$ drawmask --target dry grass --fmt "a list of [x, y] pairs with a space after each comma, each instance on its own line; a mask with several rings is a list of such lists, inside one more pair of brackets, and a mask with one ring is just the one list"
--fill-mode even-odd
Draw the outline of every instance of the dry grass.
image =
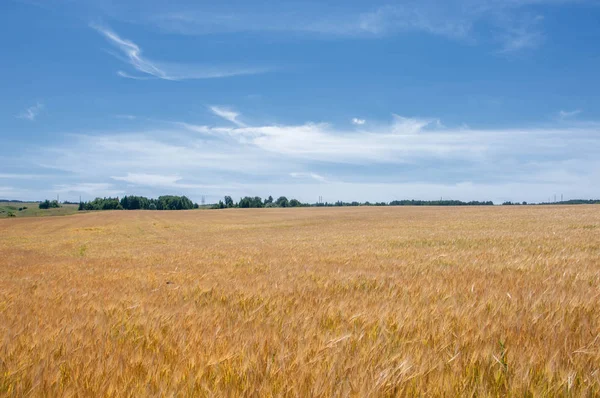
[[13, 396], [165, 396], [393, 396], [402, 395], [489, 396], [600, 395], [600, 206], [563, 207], [274, 209], [174, 212], [105, 212], [53, 218], [0, 219], [0, 395]]

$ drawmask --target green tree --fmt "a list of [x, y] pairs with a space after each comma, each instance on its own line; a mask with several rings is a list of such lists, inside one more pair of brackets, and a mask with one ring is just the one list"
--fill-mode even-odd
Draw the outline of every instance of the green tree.
[[61, 207], [58, 201], [56, 200], [48, 201], [50, 200], [46, 200], [40, 203], [39, 204], [39, 209], [46, 209], [53, 208], [57, 208]]
[[276, 203], [277, 206], [282, 207], [287, 207], [289, 206], [289, 202], [287, 198], [284, 196], [282, 196], [278, 198], [275, 203]]
[[226, 207], [223, 201], [220, 200], [218, 203], [212, 206], [213, 209], [224, 209]]
[[234, 203], [231, 197], [232, 196], [225, 196], [224, 198], [224, 202], [225, 206], [229, 208], [234, 207]]

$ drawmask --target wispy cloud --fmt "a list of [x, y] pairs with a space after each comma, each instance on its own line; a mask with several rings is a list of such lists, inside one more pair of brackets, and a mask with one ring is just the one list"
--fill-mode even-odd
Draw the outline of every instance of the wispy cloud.
[[222, 118], [240, 127], [246, 127], [246, 124], [238, 120], [239, 113], [235, 112], [230, 109], [225, 107], [215, 106], [210, 106], [209, 108], [213, 114]]
[[156, 174], [136, 173], [127, 173], [127, 176], [113, 176], [111, 177], [113, 180], [122, 181], [129, 183], [138, 185], [155, 186], [157, 187], [172, 186], [182, 179], [182, 177], [175, 175], [160, 175]]
[[43, 175], [33, 174], [26, 174], [6, 173], [0, 173], [0, 179], [15, 179], [19, 180], [20, 179], [36, 179], [45, 177]]
[[125, 182], [129, 184], [148, 187], [163, 188], [173, 188], [186, 190], [189, 189], [220, 189], [225, 188], [228, 186], [210, 184], [188, 183], [183, 182], [184, 178], [179, 175], [150, 174], [146, 173], [133, 173], [129, 172], [124, 176], [112, 176], [111, 179]]
[[115, 118], [129, 120], [135, 120], [137, 117], [135, 115], [125, 114], [118, 114], [114, 116]]
[[54, 185], [53, 190], [56, 192], [63, 194], [77, 195], [84, 194], [90, 197], [94, 196], [115, 196], [119, 195], [123, 193], [123, 191], [115, 188], [112, 184], [106, 183], [84, 183], [62, 184]]
[[559, 115], [560, 118], [563, 119], [574, 117], [578, 115], [582, 112], [580, 109], [570, 111], [560, 110]]
[[499, 19], [498, 25], [500, 29], [498, 37], [502, 44], [499, 53], [511, 53], [537, 47], [542, 43], [545, 37], [541, 26], [544, 19], [542, 15], [516, 17], [512, 15], [505, 16]]
[[267, 72], [269, 68], [259, 67], [214, 66], [190, 65], [171, 63], [159, 62], [151, 60], [143, 55], [142, 50], [136, 43], [127, 39], [121, 38], [118, 34], [106, 27], [94, 24], [91, 27], [108, 39], [110, 43], [117, 47], [121, 52], [124, 57], [123, 60], [129, 64], [138, 72], [143, 75], [135, 75], [122, 71], [116, 72], [120, 76], [126, 78], [141, 80], [152, 78], [175, 81], [180, 80], [217, 78], [262, 73]]
[[363, 125], [367, 122], [365, 121], [367, 120], [358, 118], [354, 118], [351, 120], [352, 124], [357, 125]]
[[[124, 78], [136, 80], [149, 80], [153, 79], [153, 77], [149, 77], [143, 76], [132, 75], [126, 72], [119, 70], [118, 72], [117, 70], [117, 75]], [[173, 80], [171, 79], [166, 79], [169, 80]]]
[[377, 37], [392, 34], [402, 30], [422, 30], [430, 33], [454, 37], [464, 37], [469, 30], [471, 23], [465, 18], [443, 18], [448, 16], [438, 11], [442, 8], [452, 10], [443, 4], [429, 5], [424, 2], [407, 2], [401, 5], [388, 5], [359, 9], [333, 9], [326, 6], [314, 7], [307, 5], [297, 5], [292, 13], [285, 5], [274, 4], [268, 12], [258, 12], [248, 9], [237, 9], [234, 15], [206, 8], [178, 11], [175, 7], [168, 11], [163, 10], [149, 18], [148, 21], [169, 32], [198, 35], [213, 33], [255, 31], [285, 32], [289, 31], [320, 35], [347, 36], [368, 36]]
[[32, 121], [36, 120], [37, 117], [44, 108], [44, 104], [38, 102], [37, 104], [26, 109], [17, 115], [17, 118], [24, 119]]
[[[164, 8], [144, 20], [170, 32], [197, 35], [228, 32], [268, 31], [277, 32], [300, 32], [311, 35], [354, 37], [380, 37], [394, 35], [409, 31], [418, 31], [471, 44], [492, 44], [501, 47], [495, 51], [506, 54], [533, 48], [540, 45], [544, 41], [543, 12], [550, 6], [557, 6], [565, 3], [584, 4], [587, 0], [512, 0], [508, 1], [486, 0], [448, 0], [443, 2], [431, 0], [409, 1], [399, 3], [359, 8], [353, 7], [330, 9], [325, 5], [313, 6], [306, 4], [295, 6], [293, 12], [283, 4], [274, 5], [268, 12], [259, 13], [248, 8], [237, 9], [234, 15], [218, 7], [186, 7], [184, 11], [175, 6]], [[485, 31], [473, 27], [487, 25]]]
[[326, 182], [326, 178], [318, 174], [310, 172], [311, 173], [303, 172], [294, 172], [290, 173], [290, 176], [296, 178], [308, 178], [321, 182]]

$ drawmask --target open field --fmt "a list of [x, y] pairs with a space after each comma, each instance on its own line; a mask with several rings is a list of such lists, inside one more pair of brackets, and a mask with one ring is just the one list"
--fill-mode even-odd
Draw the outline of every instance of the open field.
[[600, 206], [462, 208], [318, 208], [164, 212], [124, 211], [89, 213], [63, 217], [0, 219], [0, 395], [123, 396], [165, 395], [346, 396], [444, 395], [449, 396], [536, 396], [551, 395], [598, 396], [600, 392]]
[[78, 205], [66, 204], [61, 204], [61, 208], [39, 209], [39, 203], [35, 202], [0, 202], [0, 218], [8, 218], [10, 213], [17, 217], [31, 217], [65, 215], [73, 214], [77, 212], [78, 208]]

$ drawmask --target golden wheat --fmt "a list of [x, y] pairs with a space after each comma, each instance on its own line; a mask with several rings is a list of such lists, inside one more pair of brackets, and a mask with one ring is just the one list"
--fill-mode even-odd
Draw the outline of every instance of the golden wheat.
[[103, 212], [61, 217], [0, 220], [0, 396], [392, 396], [407, 395], [484, 396], [600, 395], [600, 207], [594, 206], [480, 208], [383, 208], [277, 209], [167, 212]]

